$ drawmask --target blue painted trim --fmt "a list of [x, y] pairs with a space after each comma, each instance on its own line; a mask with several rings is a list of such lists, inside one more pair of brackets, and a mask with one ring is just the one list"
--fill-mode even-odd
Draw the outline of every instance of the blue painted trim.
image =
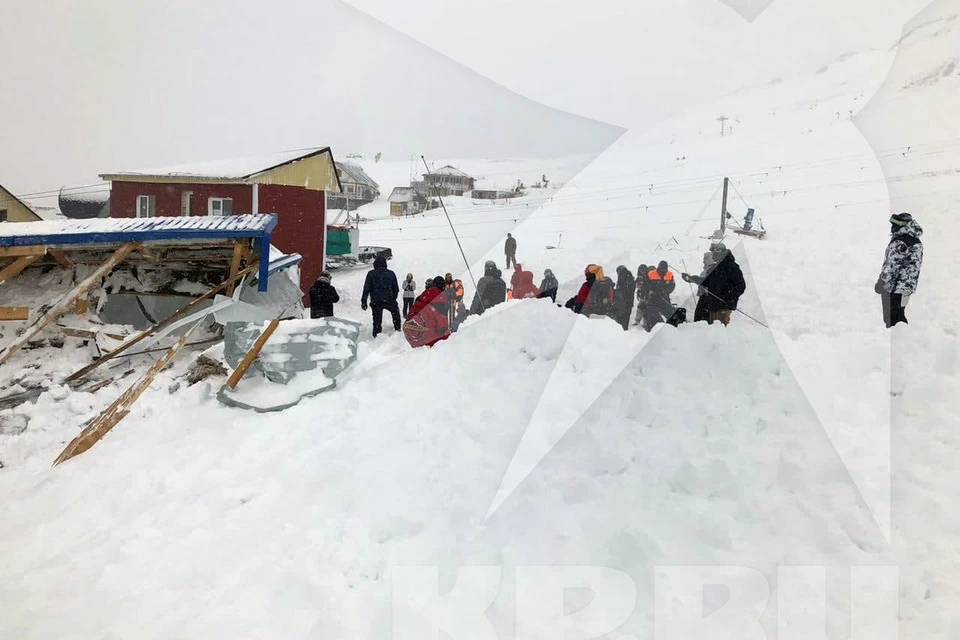
[[268, 280], [270, 273], [269, 250], [271, 242], [270, 241], [271, 235], [269, 231], [260, 237], [259, 244], [260, 253], [259, 262], [258, 291], [265, 292], [268, 290]]

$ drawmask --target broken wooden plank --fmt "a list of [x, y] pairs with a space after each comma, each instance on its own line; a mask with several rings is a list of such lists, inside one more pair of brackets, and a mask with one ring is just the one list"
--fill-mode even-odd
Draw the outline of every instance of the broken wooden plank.
[[60, 327], [61, 332], [66, 336], [84, 339], [96, 339], [97, 335], [100, 334], [115, 340], [122, 341], [130, 336], [126, 335], [103, 332], [93, 330], [68, 327]]
[[234, 245], [233, 254], [230, 270], [231, 282], [227, 287], [224, 294], [228, 297], [232, 297], [236, 284], [233, 278], [240, 269], [242, 260], [244, 255], [243, 245], [241, 241], [236, 241]]
[[77, 315], [87, 315], [89, 308], [89, 302], [87, 296], [81, 296], [74, 301], [74, 310]]
[[0, 307], [0, 321], [18, 321], [27, 320], [29, 316], [29, 307]]
[[250, 350], [245, 355], [227, 381], [226, 386], [233, 390], [249, 368], [268, 340], [278, 327], [280, 320], [274, 318], [256, 340]]
[[71, 441], [54, 462], [54, 466], [59, 464], [87, 451], [92, 447], [130, 412], [130, 408], [150, 385], [161, 370], [166, 367], [187, 342], [189, 338], [206, 320], [205, 316], [196, 323], [158, 360], [146, 371], [144, 375], [96, 418], [88, 424], [78, 436]]
[[30, 255], [19, 257], [12, 263], [1, 270], [0, 271], [0, 283], [15, 277], [27, 267], [41, 258], [43, 254], [38, 255]]
[[60, 250], [50, 250], [49, 254], [61, 267], [65, 269], [69, 269], [73, 267], [73, 264], [68, 256], [66, 251]]
[[70, 291], [53, 304], [46, 307], [22, 335], [0, 352], [0, 364], [4, 363], [28, 342], [33, 339], [49, 325], [68, 311], [74, 300], [84, 295], [105, 276], [131, 252], [136, 248], [137, 243], [126, 243], [116, 250], [112, 256]]
[[22, 246], [0, 247], [0, 258], [27, 256], [44, 256], [47, 252], [47, 247], [40, 245], [31, 245], [29, 246]]
[[222, 283], [217, 287], [210, 290], [179, 309], [155, 325], [128, 339], [111, 352], [100, 357], [90, 364], [84, 367], [67, 377], [66, 381], [74, 380], [83, 376], [153, 334], [161, 330], [192, 311], [197, 305], [225, 289], [230, 282], [243, 277], [258, 268], [258, 264], [255, 262], [239, 272], [233, 277]]

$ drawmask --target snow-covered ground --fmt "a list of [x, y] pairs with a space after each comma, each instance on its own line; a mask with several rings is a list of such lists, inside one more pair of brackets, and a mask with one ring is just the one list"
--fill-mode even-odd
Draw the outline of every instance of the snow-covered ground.
[[[752, 206], [769, 233], [764, 241], [727, 236], [747, 276], [748, 294], [728, 329], [697, 324], [625, 333], [610, 320], [578, 318], [544, 301], [511, 302], [467, 323], [457, 335], [433, 349], [411, 350], [397, 334], [370, 339], [368, 315], [359, 310], [363, 271], [337, 271], [338, 315], [366, 323], [359, 361], [332, 391], [275, 416], [252, 415], [218, 406], [207, 383], [170, 395], [174, 370], [94, 449], [55, 470], [42, 466], [56, 442], [22, 439], [48, 427], [65, 437], [90, 407], [60, 411], [78, 394], [51, 391], [37, 403], [27, 433], [0, 437], [0, 455], [23, 461], [0, 471], [0, 604], [0, 637], [80, 637], [389, 638], [411, 595], [390, 588], [398, 568], [421, 565], [440, 568], [441, 584], [450, 586], [464, 566], [493, 566], [505, 569], [485, 619], [500, 638], [548, 637], [517, 616], [516, 568], [528, 566], [605, 566], [631, 576], [637, 605], [606, 638], [652, 638], [655, 571], [670, 566], [747, 567], [767, 577], [771, 601], [760, 608], [766, 637], [775, 638], [783, 566], [826, 567], [829, 637], [847, 634], [852, 600], [858, 600], [857, 637], [886, 638], [888, 613], [898, 610], [900, 638], [956, 638], [955, 609], [960, 593], [956, 511], [960, 349], [951, 276], [960, 269], [955, 208], [959, 191], [957, 127], [929, 131], [913, 115], [925, 105], [955, 104], [960, 75], [943, 67], [956, 53], [960, 25], [950, 12], [932, 12], [897, 50], [858, 53], [811, 68], [809, 74], [746, 89], [642, 131], [630, 131], [597, 159], [448, 161], [486, 180], [552, 179], [552, 187], [506, 204], [445, 200], [468, 259], [478, 276], [485, 259], [501, 261], [505, 233], [518, 237], [518, 259], [539, 276], [549, 266], [561, 280], [560, 300], [574, 293], [586, 263], [601, 263], [608, 272], [665, 259], [680, 270], [697, 271], [720, 212], [719, 187], [725, 174], [732, 179], [729, 209], [737, 218]], [[363, 163], [384, 191], [382, 199], [362, 209], [361, 244], [393, 247], [392, 269], [417, 281], [450, 271], [470, 282], [442, 211], [397, 221], [386, 216], [388, 190], [409, 180], [409, 163]], [[873, 289], [889, 230], [889, 213], [908, 207], [926, 229], [924, 273], [907, 311], [911, 324], [886, 331]], [[895, 567], [898, 603], [880, 599], [881, 580], [843, 596], [853, 567]], [[445, 629], [453, 637], [489, 637], [486, 627], [464, 618]], [[558, 592], [547, 588], [526, 611], [548, 611]], [[692, 306], [691, 290], [679, 282], [674, 301]]]

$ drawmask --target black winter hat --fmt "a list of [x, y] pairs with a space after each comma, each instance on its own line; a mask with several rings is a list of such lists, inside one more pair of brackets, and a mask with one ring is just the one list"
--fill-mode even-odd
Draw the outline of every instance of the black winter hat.
[[432, 282], [435, 287], [442, 289], [446, 287], [446, 282], [443, 276], [436, 276]]
[[893, 225], [901, 227], [908, 225], [913, 219], [911, 214], [905, 212], [892, 215], [889, 222]]

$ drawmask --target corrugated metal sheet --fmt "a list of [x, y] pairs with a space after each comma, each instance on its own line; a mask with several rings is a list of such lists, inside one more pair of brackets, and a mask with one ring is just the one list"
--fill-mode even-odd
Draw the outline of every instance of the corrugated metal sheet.
[[336, 175], [332, 156], [329, 152], [319, 154], [278, 167], [252, 177], [249, 181], [261, 184], [300, 187], [316, 191], [340, 192], [339, 183]]

